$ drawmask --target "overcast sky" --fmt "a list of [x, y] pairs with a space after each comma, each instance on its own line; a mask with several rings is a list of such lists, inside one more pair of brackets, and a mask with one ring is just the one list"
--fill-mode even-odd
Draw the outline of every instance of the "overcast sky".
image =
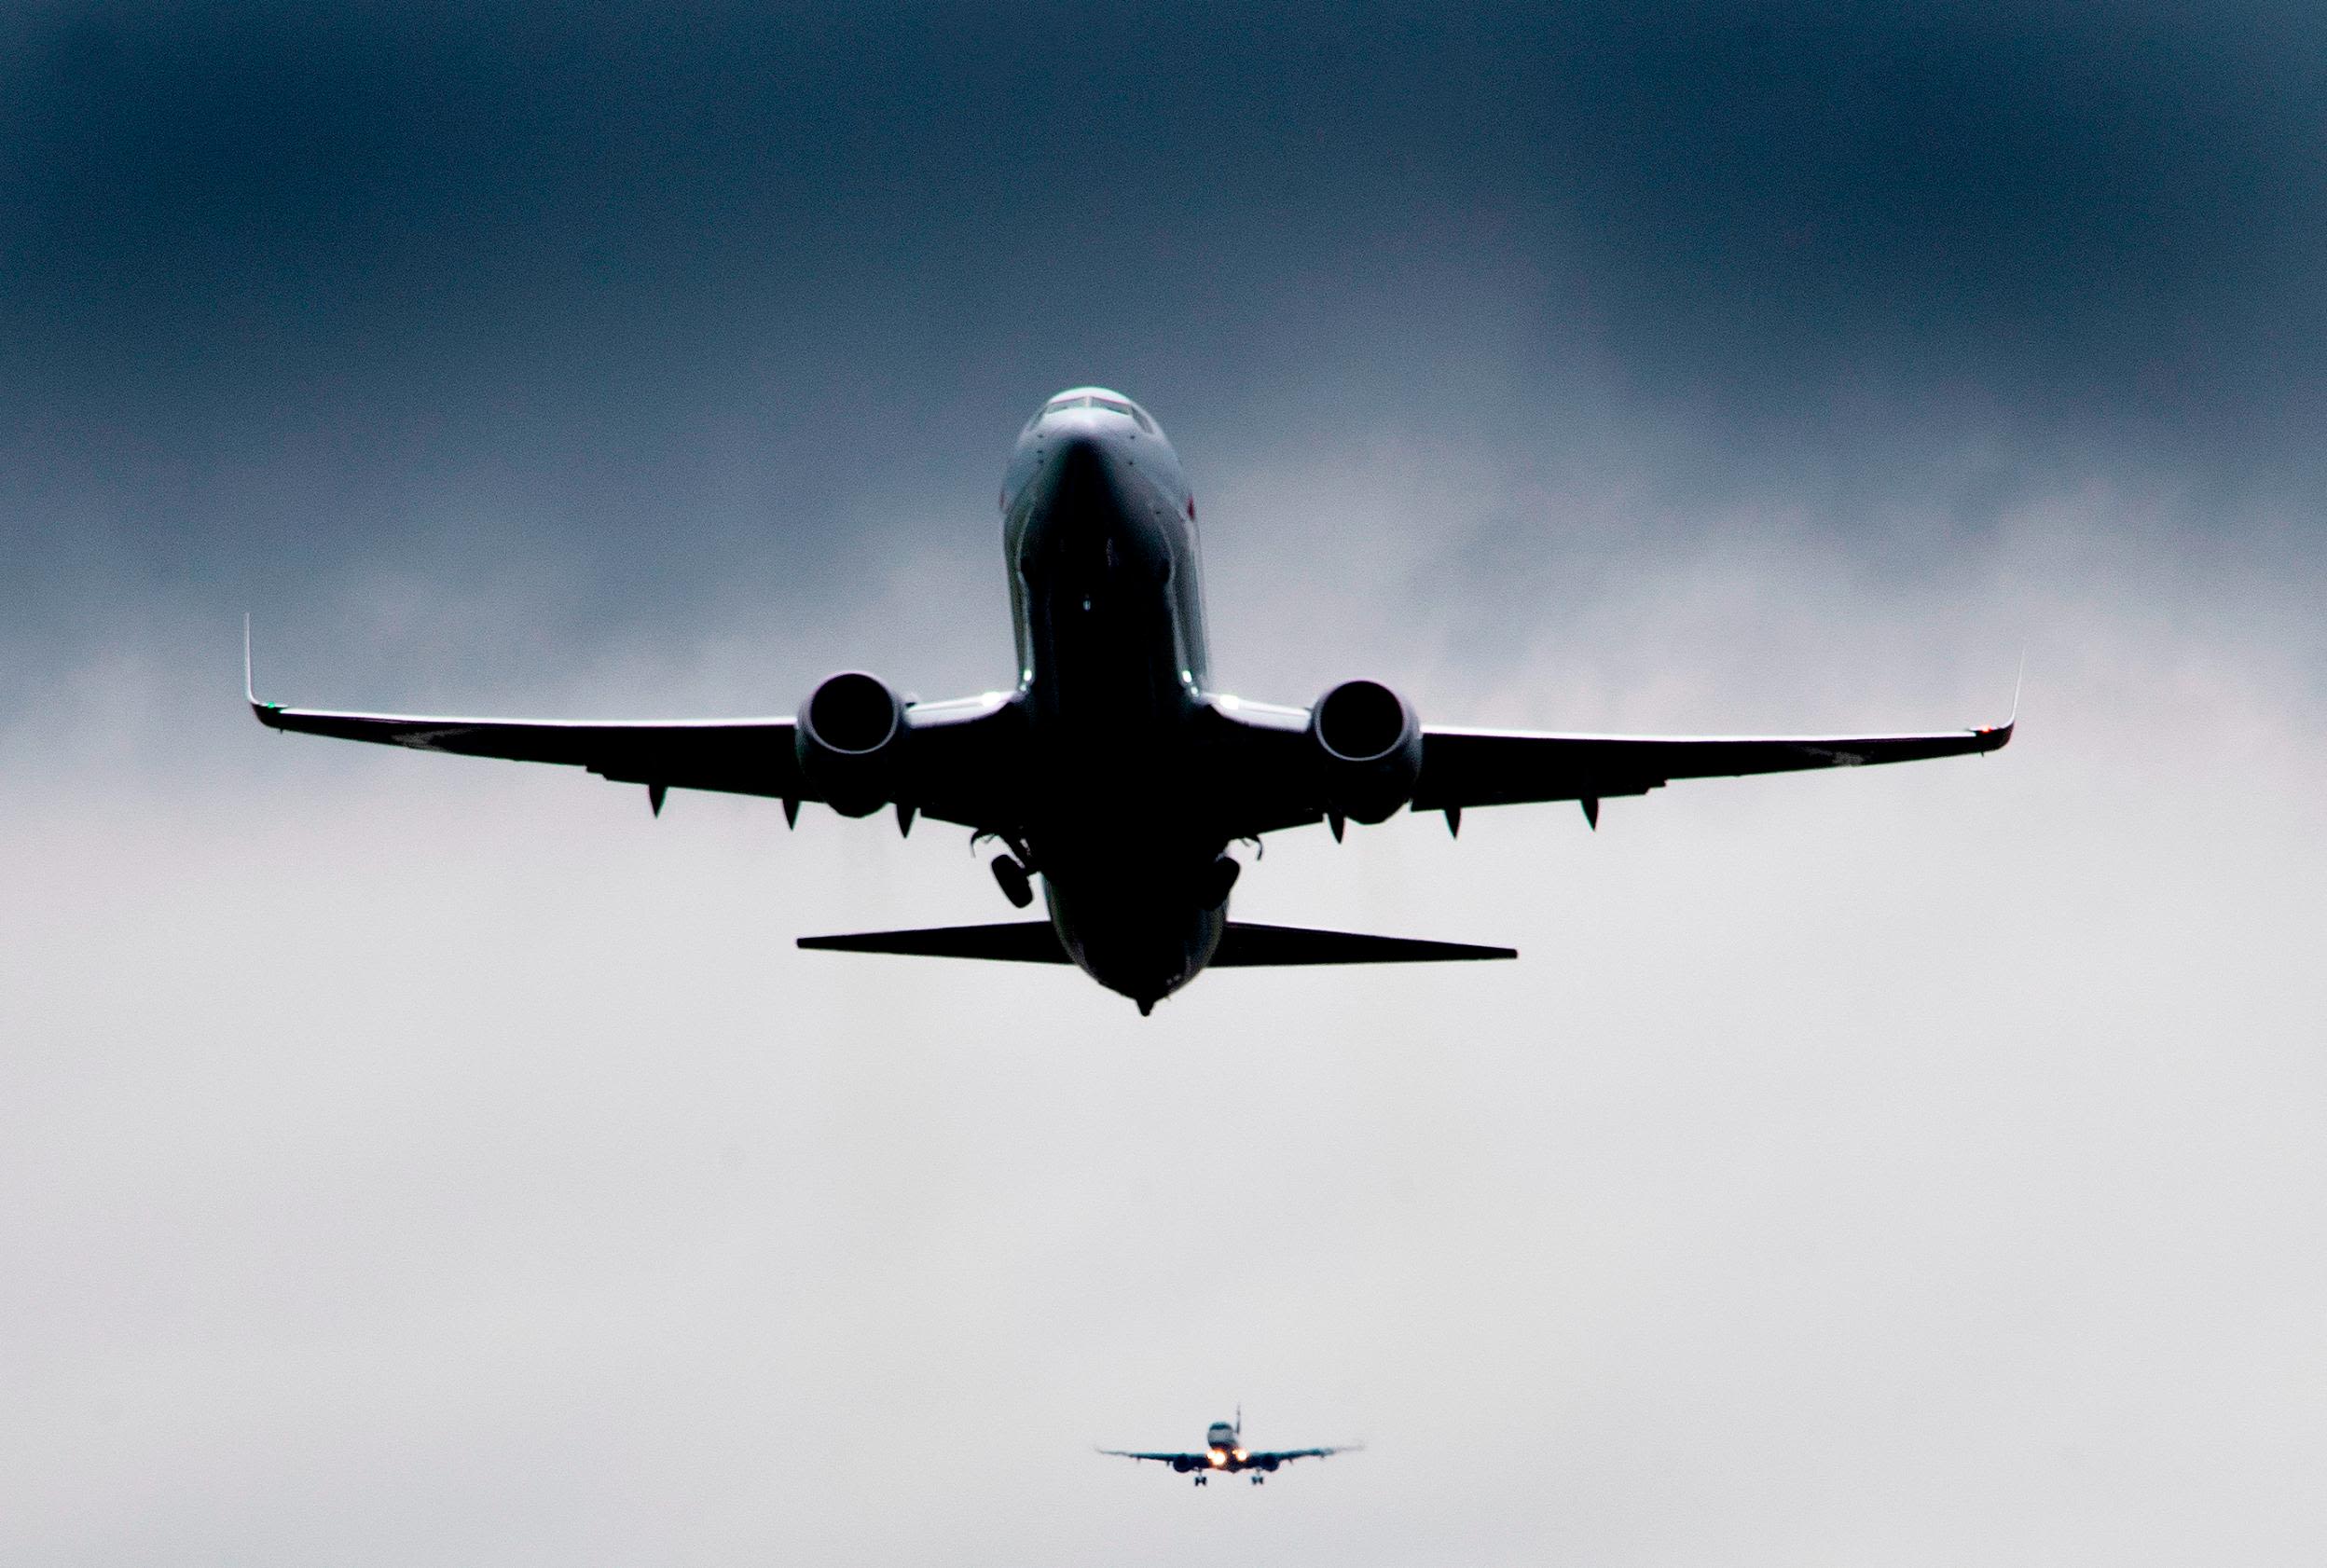
[[[0, 27], [0, 1561], [68, 1564], [1415, 1563], [2311, 1565], [2327, 1550], [2327, 1067], [2322, 1058], [2327, 680], [2327, 22], [2310, 7], [1640, 5], [1443, 17], [1440, 7], [557, 7], [21, 5]], [[961, 832], [682, 793], [666, 809], [584, 775], [269, 736], [240, 707], [240, 618], [256, 616], [262, 693], [310, 705], [621, 716], [789, 712], [821, 674], [857, 665], [931, 698], [1006, 683], [1012, 665], [993, 490], [1015, 430], [1045, 393], [1095, 380], [1140, 397], [1175, 437], [1202, 504], [1217, 674], [1245, 695], [1296, 703], [1355, 673], [1392, 681], [1432, 721], [1685, 732], [1952, 726], [2001, 718], [2026, 648], [2024, 731], [2002, 755], [1878, 772], [1686, 785], [1610, 805], [1596, 834], [1567, 806], [1280, 836], [1239, 887], [1242, 916], [1519, 946], [1494, 969], [1207, 975], [1149, 1019], [1071, 972], [796, 953], [797, 934], [1005, 916]], [[1260, 1444], [1368, 1441], [1368, 1452], [1205, 1493], [1087, 1448], [1189, 1446], [1241, 1399]]]

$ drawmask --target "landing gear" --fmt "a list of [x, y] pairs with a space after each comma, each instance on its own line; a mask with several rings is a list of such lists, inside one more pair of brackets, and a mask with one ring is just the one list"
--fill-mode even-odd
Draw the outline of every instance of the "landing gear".
[[1263, 1475], [1255, 1473], [1250, 1479], [1251, 1484], [1255, 1486], [1263, 1485], [1265, 1479]]
[[1240, 863], [1226, 856], [1219, 856], [1201, 873], [1197, 886], [1197, 894], [1200, 906], [1208, 910], [1217, 910], [1224, 904], [1241, 872]]
[[1028, 869], [1017, 859], [1008, 854], [997, 858], [991, 864], [995, 878], [1004, 895], [1014, 907], [1024, 909], [1029, 906], [1034, 897]]
[[1193, 1478], [1193, 1484], [1198, 1487], [1203, 1487], [1208, 1484], [1208, 1475], [1199, 1474]]

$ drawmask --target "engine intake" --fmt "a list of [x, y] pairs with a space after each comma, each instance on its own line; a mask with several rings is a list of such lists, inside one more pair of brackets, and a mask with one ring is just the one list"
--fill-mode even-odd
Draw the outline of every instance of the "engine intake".
[[1384, 821], [1411, 799], [1423, 764], [1422, 729], [1412, 708], [1393, 690], [1376, 681], [1359, 680], [1343, 682], [1327, 691], [1312, 710], [1309, 732], [1322, 761], [1325, 802], [1328, 811], [1368, 825]]
[[804, 775], [819, 795], [842, 815], [861, 818], [876, 812], [893, 797], [904, 731], [904, 706], [894, 691], [874, 675], [847, 670], [829, 677], [817, 687], [799, 710], [795, 733], [797, 757]]

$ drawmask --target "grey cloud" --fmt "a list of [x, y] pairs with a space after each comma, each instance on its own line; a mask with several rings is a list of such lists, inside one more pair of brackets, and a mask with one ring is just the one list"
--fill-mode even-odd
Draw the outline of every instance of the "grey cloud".
[[[1448, 19], [1433, 9], [609, 12], [24, 7], [6, 21], [0, 406], [0, 1559], [49, 1561], [2316, 1561], [2318, 1468], [2317, 822], [2327, 660], [2318, 625], [2316, 20], [2288, 10], [1730, 9], [1668, 6]], [[1148, 1023], [1072, 977], [797, 955], [795, 933], [995, 917], [960, 836], [680, 794], [664, 815], [592, 778], [266, 736], [239, 708], [239, 614], [259, 612], [261, 686], [302, 701], [581, 713], [785, 711], [823, 670], [861, 663], [939, 696], [1009, 669], [990, 484], [1031, 400], [1086, 378], [1123, 383], [1164, 416], [1197, 476], [1221, 672], [1235, 690], [1293, 701], [1348, 673], [1392, 679], [1434, 720], [1667, 730], [1959, 723], [1996, 717], [2029, 645], [2023, 736], [1981, 763], [1669, 789], [1584, 823], [1556, 809], [1280, 838], [1238, 891], [1243, 915], [1519, 944], [1526, 957], [1490, 975], [1210, 976]], [[1086, 1441], [1173, 1442], [1239, 1399], [1271, 1436], [1367, 1437], [1371, 1451], [1244, 1496], [1107, 1468]]]
[[2320, 202], [2315, 19], [2297, 9], [2075, 15], [2045, 7], [1753, 12], [1673, 5], [1473, 18], [1285, 7], [1163, 18], [1106, 10], [604, 12], [48, 7], [10, 23], [6, 316], [19, 371], [0, 392], [16, 622], [90, 637], [114, 594], [314, 594], [349, 571], [508, 571], [554, 557], [573, 575], [544, 609], [570, 629], [748, 578], [764, 593], [832, 585], [846, 501], [874, 476], [904, 512], [938, 497], [971, 528], [1008, 432], [1042, 391], [1093, 376], [1125, 382], [1163, 410], [1195, 459], [1370, 421], [1633, 468], [1686, 507], [1801, 504], [1875, 557], [1897, 550], [1903, 507], [1975, 533], [2046, 485], [2087, 479], [2191, 490], [2191, 525], [2238, 532], [2275, 514], [2314, 529]]

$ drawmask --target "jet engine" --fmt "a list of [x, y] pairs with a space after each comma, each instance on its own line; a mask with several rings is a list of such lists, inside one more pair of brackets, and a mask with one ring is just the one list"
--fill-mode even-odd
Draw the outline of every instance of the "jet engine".
[[1423, 730], [1411, 707], [1390, 688], [1372, 681], [1357, 680], [1341, 683], [1326, 693], [1313, 708], [1308, 731], [1322, 762], [1324, 804], [1330, 814], [1368, 824], [1383, 822], [1411, 800], [1422, 769]]
[[818, 793], [840, 814], [857, 818], [875, 813], [893, 797], [904, 729], [904, 706], [893, 690], [874, 675], [847, 670], [829, 677], [817, 687], [799, 709], [795, 733], [797, 757], [803, 773]]

